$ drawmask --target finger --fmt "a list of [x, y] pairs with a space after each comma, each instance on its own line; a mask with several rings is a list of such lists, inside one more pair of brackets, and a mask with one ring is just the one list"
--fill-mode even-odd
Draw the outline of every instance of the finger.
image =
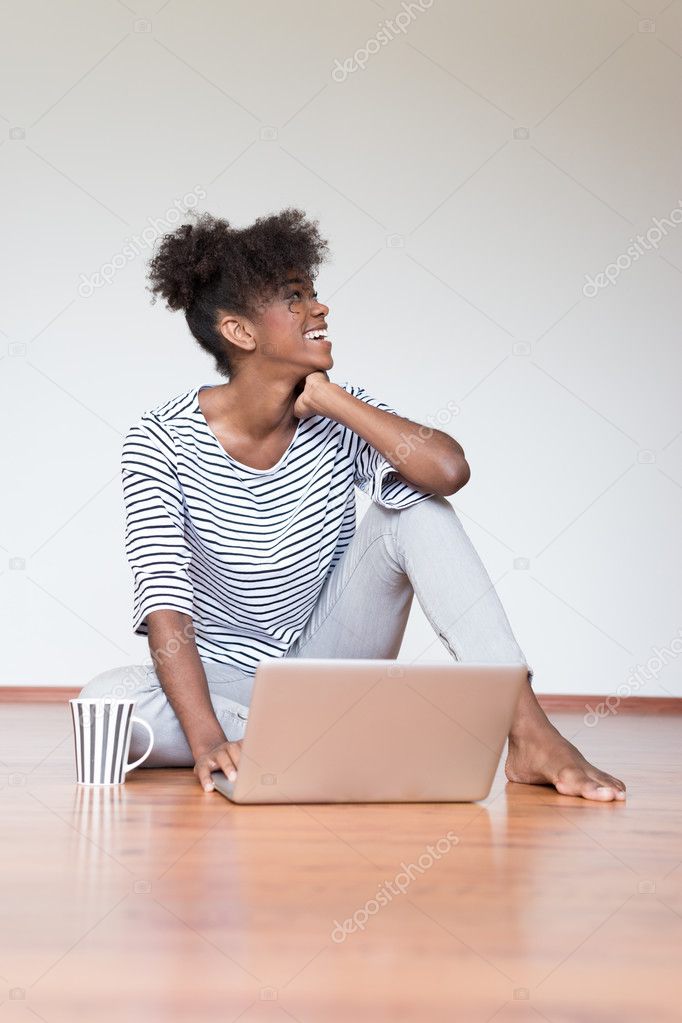
[[236, 765], [230, 755], [227, 748], [223, 746], [216, 752], [215, 757], [218, 767], [226, 776], [231, 781], [236, 780], [237, 773], [236, 769]]
[[238, 770], [241, 756], [241, 749], [243, 740], [233, 741], [228, 743], [228, 750], [231, 757]]
[[212, 771], [217, 769], [217, 766], [213, 760], [208, 760], [204, 759], [200, 765], [195, 765], [195, 773], [202, 788], [206, 791], [212, 791], [215, 787], [212, 777], [211, 778]]

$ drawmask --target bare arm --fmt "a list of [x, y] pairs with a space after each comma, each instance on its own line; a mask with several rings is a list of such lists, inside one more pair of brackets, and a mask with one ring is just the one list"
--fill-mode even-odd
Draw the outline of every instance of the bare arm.
[[203, 787], [212, 788], [211, 771], [222, 769], [227, 776], [237, 768], [239, 757], [239, 744], [228, 741], [213, 708], [203, 665], [197, 649], [191, 617], [178, 611], [164, 609], [151, 612], [147, 617], [149, 646], [156, 673], [164, 691], [183, 729], [195, 761], [195, 773]]
[[321, 371], [306, 376], [305, 386], [296, 403], [294, 414], [320, 414], [343, 424], [364, 439], [387, 459], [403, 479], [417, 488], [447, 497], [462, 488], [470, 479], [470, 470], [462, 446], [445, 432], [420, 425], [408, 419], [377, 408], [348, 393], [340, 386], [331, 382]]

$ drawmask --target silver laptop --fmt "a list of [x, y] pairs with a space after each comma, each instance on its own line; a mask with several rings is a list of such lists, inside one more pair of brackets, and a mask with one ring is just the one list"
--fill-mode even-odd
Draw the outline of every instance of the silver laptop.
[[444, 664], [409, 664], [394, 660], [269, 658], [258, 665], [236, 781], [230, 782], [221, 770], [211, 773], [216, 789], [236, 804], [291, 803], [453, 802], [481, 800], [488, 796], [528, 669], [522, 665], [456, 663]]

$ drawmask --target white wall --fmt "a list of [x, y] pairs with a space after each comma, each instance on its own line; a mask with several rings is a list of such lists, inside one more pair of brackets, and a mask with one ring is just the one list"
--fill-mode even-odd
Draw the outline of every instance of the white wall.
[[[680, 525], [682, 506], [682, 423], [679, 416], [682, 224], [648, 236], [654, 221], [680, 211], [680, 100], [682, 92], [682, 3], [663, 0], [460, 0], [406, 8], [391, 0], [324, 2], [142, 0], [26, 0], [9, 6], [9, 25], [0, 42], [0, 163], [5, 251], [0, 284], [0, 375], [5, 493], [1, 527], [2, 683], [83, 685], [94, 673], [148, 658], [146, 641], [131, 634], [131, 578], [123, 553], [123, 512], [117, 463], [123, 434], [141, 412], [197, 383], [220, 380], [179, 317], [149, 302], [142, 232], [198, 186], [207, 192], [199, 207], [241, 224], [290, 204], [306, 208], [333, 243], [334, 260], [318, 281], [336, 341], [333, 378], [354, 380], [420, 423], [455, 404], [460, 411], [443, 425], [463, 444], [472, 466], [472, 482], [451, 499], [494, 579], [541, 692], [681, 694]], [[446, 661], [447, 653], [415, 609], [401, 657]], [[141, 252], [85, 298], [83, 282], [122, 252], [128, 238]], [[587, 297], [584, 284], [620, 256], [622, 269], [614, 283]], [[632, 672], [663, 647], [664, 667], [633, 679]], [[629, 261], [628, 244], [639, 233], [650, 248]], [[364, 69], [346, 70], [376, 46]]]

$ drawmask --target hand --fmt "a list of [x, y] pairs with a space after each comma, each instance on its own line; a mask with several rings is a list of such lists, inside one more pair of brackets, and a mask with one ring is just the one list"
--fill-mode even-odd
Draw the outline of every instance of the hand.
[[212, 791], [215, 787], [211, 774], [213, 771], [222, 770], [230, 782], [235, 780], [241, 752], [242, 740], [231, 742], [226, 740], [197, 757], [194, 766], [194, 773], [205, 791]]
[[294, 406], [293, 413], [297, 418], [302, 419], [317, 414], [318, 410], [315, 399], [321, 386], [329, 385], [330, 381], [326, 371], [314, 371], [306, 376], [303, 381], [298, 384], [297, 391], [299, 392]]

